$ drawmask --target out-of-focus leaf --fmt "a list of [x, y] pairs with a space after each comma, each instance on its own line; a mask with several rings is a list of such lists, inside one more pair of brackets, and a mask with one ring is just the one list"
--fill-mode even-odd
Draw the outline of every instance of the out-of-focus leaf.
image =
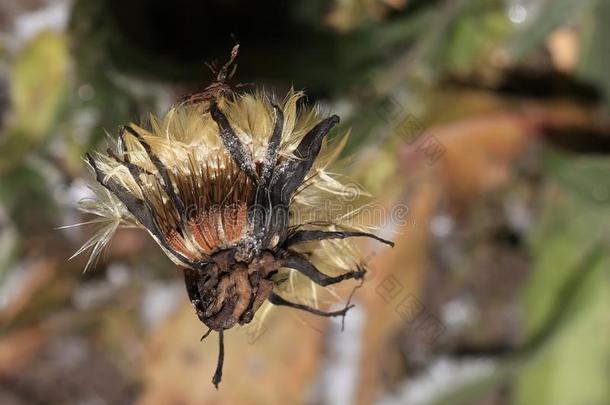
[[[601, 404], [610, 402], [610, 392], [607, 387], [607, 383], [610, 379], [610, 371], [607, 366], [607, 362], [610, 357], [610, 343], [607, 338], [610, 332], [610, 321], [607, 316], [607, 309], [610, 305], [610, 257], [606, 256], [590, 264], [591, 268], [575, 268], [579, 271], [588, 273], [577, 288], [574, 298], [565, 309], [560, 324], [542, 351], [521, 372], [517, 381], [516, 404], [546, 403], [551, 404]], [[544, 288], [539, 282], [529, 287], [531, 295]], [[567, 304], [560, 302], [553, 302], [559, 306]], [[529, 308], [535, 302], [529, 299]]]
[[[449, 38], [449, 45], [447, 51], [447, 59], [448, 69], [457, 71], [459, 73], [467, 73], [480, 67], [482, 60], [493, 48], [503, 41], [506, 36], [510, 31], [510, 27], [506, 18], [499, 10], [493, 9], [483, 13], [479, 10], [474, 11], [456, 21], [452, 34]], [[484, 31], [487, 35], [480, 35]]]
[[547, 156], [547, 161], [551, 167], [550, 175], [567, 191], [600, 209], [606, 209], [610, 208], [610, 159], [606, 157], [572, 157], [569, 159], [555, 153], [549, 153]]
[[31, 234], [37, 233], [39, 229], [50, 229], [57, 224], [52, 221], [56, 214], [56, 205], [53, 199], [53, 195], [49, 193], [48, 188], [47, 181], [39, 171], [25, 166], [21, 166], [3, 174], [0, 180], [0, 203], [6, 208], [20, 233]]
[[610, 377], [607, 361], [610, 357], [610, 321], [607, 317], [607, 309], [610, 305], [610, 257], [607, 252], [607, 237], [610, 232], [610, 221], [606, 210], [590, 203], [588, 190], [598, 182], [605, 183], [602, 174], [605, 162], [596, 159], [580, 158], [574, 161], [562, 161], [557, 156], [551, 160], [550, 171], [558, 181], [548, 192], [541, 222], [532, 238], [532, 251], [534, 258], [534, 270], [525, 292], [524, 303], [526, 322], [526, 334], [530, 344], [540, 348], [519, 375], [516, 386], [516, 404], [544, 403], [561, 404], [610, 403], [610, 392], [606, 387]]
[[11, 78], [11, 96], [13, 108], [11, 123], [12, 130], [18, 135], [24, 136], [34, 140], [41, 140], [48, 132], [55, 120], [62, 103], [64, 95], [68, 62], [68, 52], [65, 38], [50, 32], [46, 32], [34, 39], [20, 54], [12, 67]]
[[56, 122], [64, 101], [68, 63], [68, 52], [66, 40], [63, 36], [50, 32], [46, 32], [41, 34], [29, 43], [19, 54], [11, 67], [10, 80], [10, 92], [12, 108], [7, 125], [6, 137], [0, 145], [0, 154], [3, 158], [0, 162], [0, 172], [7, 170], [19, 163], [25, 154], [38, 145], [50, 134], [53, 126]]
[[[7, 273], [9, 268], [13, 263], [15, 259], [15, 252], [17, 244], [17, 235], [13, 225], [8, 219], [3, 217], [5, 214], [0, 206], [0, 286], [1, 286]], [[2, 305], [2, 301], [0, 298], [0, 308]]]
[[606, 101], [606, 106], [610, 109], [610, 74], [610, 41], [607, 40], [610, 36], [610, 24], [608, 24], [610, 17], [610, 2], [602, 0], [598, 0], [596, 7], [592, 8], [592, 12], [584, 18], [581, 25], [582, 35], [580, 59], [577, 73], [587, 79], [595, 81], [600, 85]]

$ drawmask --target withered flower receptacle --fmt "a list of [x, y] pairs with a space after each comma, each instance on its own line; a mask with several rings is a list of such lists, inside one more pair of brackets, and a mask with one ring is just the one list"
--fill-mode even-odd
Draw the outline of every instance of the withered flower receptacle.
[[[348, 279], [362, 279], [366, 270], [357, 264], [341, 274], [332, 276], [321, 272], [310, 254], [318, 249], [332, 248], [328, 242], [358, 236], [371, 237], [388, 244], [393, 244], [361, 230], [344, 230], [331, 218], [321, 221], [310, 221], [300, 215], [304, 208], [312, 209], [325, 196], [341, 196], [342, 183], [325, 170], [342, 146], [341, 142], [329, 143], [324, 138], [340, 119], [335, 115], [323, 119], [317, 109], [298, 109], [297, 103], [302, 94], [292, 91], [279, 106], [263, 93], [236, 93], [225, 84], [231, 60], [219, 71], [217, 81], [197, 96], [175, 106], [161, 119], [151, 118], [150, 130], [129, 124], [121, 129], [114, 149], [85, 156], [99, 183], [94, 189], [97, 199], [83, 202], [83, 210], [100, 216], [105, 225], [79, 252], [91, 248], [93, 260], [120, 225], [132, 225], [146, 230], [184, 274], [188, 294], [200, 320], [210, 329], [219, 332], [220, 355], [213, 383], [217, 386], [221, 379], [223, 356], [223, 331], [237, 324], [247, 324], [264, 302], [296, 308], [324, 316], [344, 315], [349, 306], [340, 311], [325, 312], [311, 306], [290, 302], [273, 290], [284, 279], [277, 272], [298, 271], [320, 286], [327, 286]], [[353, 248], [340, 252], [337, 248], [326, 262], [343, 271], [348, 258], [338, 255], [352, 255]]]

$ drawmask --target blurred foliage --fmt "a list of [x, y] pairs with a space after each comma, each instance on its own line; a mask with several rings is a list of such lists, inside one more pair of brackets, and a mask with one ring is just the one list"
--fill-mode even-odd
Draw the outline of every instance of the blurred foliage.
[[[26, 159], [32, 150], [40, 150], [57, 124], [65, 104], [68, 68], [68, 54], [65, 36], [47, 32], [38, 36], [26, 45], [15, 58], [11, 67], [10, 98], [12, 107], [0, 141], [0, 203], [14, 223], [4, 225], [8, 228], [5, 235], [11, 235], [11, 239], [16, 237], [13, 226], [22, 232], [35, 234], [45, 227], [51, 227], [54, 222], [50, 219], [58, 214], [53, 200], [49, 193], [49, 185], [45, 176], [31, 165]], [[0, 281], [5, 277], [15, 256], [16, 244], [9, 248], [13, 244], [5, 236], [2, 244], [6, 243], [0, 251]]]
[[[51, 132], [65, 99], [65, 93], [67, 81], [68, 57], [66, 41], [64, 37], [47, 32], [42, 34], [29, 43], [25, 49], [17, 56], [12, 67], [11, 76], [11, 98], [12, 104], [11, 119], [8, 124], [11, 146], [25, 148], [40, 143], [49, 132]], [[5, 156], [20, 159], [21, 152], [10, 149], [5, 152]]]
[[518, 377], [516, 403], [522, 404], [541, 403], [566, 404], [584, 403], [599, 404], [610, 402], [610, 389], [607, 384], [610, 379], [608, 364], [610, 357], [610, 321], [607, 314], [610, 303], [610, 210], [610, 184], [608, 176], [610, 172], [610, 158], [570, 158], [564, 155], [551, 157], [551, 177], [556, 181], [547, 192], [540, 222], [532, 237], [532, 245], [534, 272], [525, 292], [526, 333], [533, 344], [541, 345]]
[[610, 77], [608, 73], [610, 70], [610, 43], [606, 40], [610, 34], [610, 28], [607, 23], [607, 19], [610, 14], [610, 4], [605, 1], [597, 1], [591, 9], [591, 12], [583, 17], [583, 29], [582, 40], [583, 46], [578, 73], [586, 79], [598, 84], [602, 90], [606, 101], [606, 105], [610, 110]]

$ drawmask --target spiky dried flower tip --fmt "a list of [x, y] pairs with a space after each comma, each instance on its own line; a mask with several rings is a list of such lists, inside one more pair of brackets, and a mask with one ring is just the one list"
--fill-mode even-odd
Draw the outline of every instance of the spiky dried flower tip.
[[[213, 383], [217, 386], [221, 378], [224, 352], [223, 330], [249, 323], [264, 302], [296, 308], [324, 316], [343, 316], [350, 307], [334, 312], [326, 312], [307, 305], [290, 302], [274, 291], [286, 278], [279, 272], [300, 273], [318, 285], [328, 286], [347, 279], [362, 279], [366, 271], [359, 264], [356, 251], [345, 238], [362, 236], [374, 238], [389, 245], [394, 245], [360, 229], [342, 230], [339, 216], [319, 218], [320, 199], [339, 198], [346, 193], [346, 187], [326, 169], [344, 145], [342, 141], [331, 143], [326, 140], [328, 133], [339, 121], [338, 116], [323, 117], [317, 108], [297, 108], [302, 92], [290, 92], [279, 105], [263, 92], [237, 94], [226, 83], [228, 70], [237, 52], [235, 47], [231, 59], [218, 74], [218, 80], [201, 94], [175, 106], [161, 119], [152, 117], [149, 130], [130, 124], [121, 128], [116, 145], [106, 152], [85, 156], [100, 186], [94, 188], [98, 200], [85, 202], [85, 211], [99, 215], [107, 225], [83, 247], [91, 248], [93, 255], [99, 254], [119, 225], [135, 226], [148, 232], [173, 262], [184, 272], [187, 292], [200, 320], [220, 337], [220, 355]], [[327, 275], [320, 267], [343, 270], [341, 275]]]

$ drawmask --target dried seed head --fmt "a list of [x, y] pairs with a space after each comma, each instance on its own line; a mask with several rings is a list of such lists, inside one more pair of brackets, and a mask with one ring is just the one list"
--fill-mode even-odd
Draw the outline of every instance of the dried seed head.
[[[155, 227], [148, 227], [129, 211], [117, 196], [100, 187], [95, 188], [99, 206], [95, 213], [108, 220], [106, 230], [115, 230], [119, 225], [133, 225], [147, 230], [173, 262], [181, 266], [200, 261], [221, 250], [241, 244], [247, 245], [248, 239], [258, 236], [251, 234], [253, 224], [248, 222], [248, 211], [253, 209], [252, 200], [257, 186], [232, 158], [219, 135], [219, 127], [210, 114], [209, 101], [177, 104], [162, 118], [150, 117], [150, 128], [144, 129], [134, 124], [123, 130], [110, 154], [95, 153], [91, 161], [104, 181], [114, 181], [128, 193], [148, 207]], [[275, 122], [273, 104], [268, 96], [260, 92], [253, 94], [243, 94], [217, 100], [218, 107], [226, 117], [237, 138], [251, 154], [258, 175], [261, 176]], [[301, 227], [313, 219], [318, 220], [323, 216], [326, 229], [333, 229], [346, 212], [322, 212], [318, 199], [341, 199], [343, 191], [339, 177], [328, 172], [326, 168], [344, 145], [343, 139], [332, 143], [327, 143], [307, 174], [306, 181], [294, 194], [290, 202], [291, 217], [289, 227], [294, 228]], [[277, 161], [282, 162], [292, 157], [301, 140], [322, 118], [317, 108], [296, 109], [302, 92], [290, 92], [281, 105], [284, 119], [280, 142], [277, 148]], [[112, 232], [100, 232], [100, 238], [90, 246], [103, 245], [112, 236]], [[181, 202], [184, 212], [180, 212], [172, 200], [172, 191]], [[270, 246], [278, 245], [280, 234], [271, 236]], [[168, 174], [164, 177], [155, 164], [156, 158]], [[88, 201], [84, 207], [90, 212], [96, 202]], [[136, 173], [129, 165], [138, 168]]]
[[[99, 185], [93, 188], [98, 200], [84, 202], [83, 209], [101, 217], [102, 228], [78, 253], [90, 248], [94, 259], [119, 226], [136, 226], [148, 232], [168, 256], [184, 273], [188, 294], [201, 321], [220, 334], [235, 325], [248, 323], [266, 300], [276, 305], [285, 305], [326, 316], [344, 315], [349, 306], [340, 311], [325, 312], [307, 305], [291, 303], [273, 291], [283, 283], [294, 289], [294, 274], [299, 273], [317, 285], [326, 287], [348, 279], [361, 279], [365, 274], [357, 249], [346, 239], [357, 236], [371, 237], [388, 244], [393, 244], [357, 229], [343, 230], [341, 224], [347, 218], [354, 219], [359, 210], [341, 200], [347, 195], [353, 200], [355, 187], [345, 187], [341, 177], [328, 172], [328, 165], [337, 157], [346, 139], [328, 143], [326, 136], [339, 120], [337, 116], [323, 117], [318, 108], [297, 108], [303, 93], [291, 91], [278, 106], [263, 92], [237, 94], [226, 84], [230, 65], [236, 54], [235, 47], [231, 61], [220, 69], [217, 82], [207, 88], [200, 97], [192, 97], [174, 107], [162, 118], [152, 117], [147, 129], [132, 124], [121, 129], [116, 144], [105, 154], [86, 155]], [[214, 383], [220, 382], [222, 350]], [[332, 212], [322, 203], [335, 201]]]

